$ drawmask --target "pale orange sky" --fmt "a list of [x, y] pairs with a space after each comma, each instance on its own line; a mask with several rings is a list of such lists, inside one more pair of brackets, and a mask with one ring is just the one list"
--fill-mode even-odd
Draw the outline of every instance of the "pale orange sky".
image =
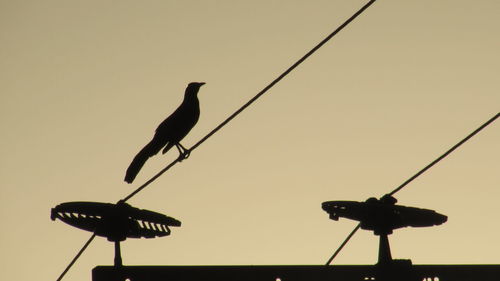
[[[493, 0], [465, 1], [409, 1], [381, 0], [235, 120], [192, 153], [191, 158], [178, 165], [130, 201], [134, 206], [164, 213], [184, 222], [169, 238], [128, 240], [122, 246], [124, 264], [323, 264], [356, 224], [348, 220], [330, 221], [320, 202], [331, 200], [362, 200], [389, 192], [499, 111], [500, 37], [500, 2]], [[358, 1], [51, 1], [0, 1], [0, 127], [2, 134], [0, 181], [0, 218], [4, 226], [0, 238], [0, 280], [55, 280], [91, 234], [49, 219], [50, 209], [59, 203], [71, 201], [115, 202], [128, 194], [177, 156], [175, 151], [149, 160], [132, 186], [122, 182], [125, 171], [136, 152], [151, 139], [156, 126], [178, 106], [188, 81], [207, 81], [200, 93], [201, 119], [182, 144], [191, 146], [310, 49], [366, 2]], [[394, 258], [411, 258], [414, 263], [500, 263], [499, 246], [500, 129], [498, 121], [396, 195], [401, 204], [437, 210], [450, 218], [446, 224], [435, 228], [398, 230], [390, 238]], [[113, 263], [113, 245], [98, 237], [64, 280], [89, 280], [92, 267]], [[334, 262], [344, 264], [373, 264], [377, 256], [377, 238], [369, 232], [359, 232]]]

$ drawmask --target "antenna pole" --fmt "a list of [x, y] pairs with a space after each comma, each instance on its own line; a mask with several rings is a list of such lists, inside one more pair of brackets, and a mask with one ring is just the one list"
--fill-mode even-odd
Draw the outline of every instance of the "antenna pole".
[[389, 242], [388, 238], [388, 234], [384, 234], [386, 233], [380, 235], [379, 242], [379, 247], [378, 264], [380, 265], [385, 264], [389, 264], [392, 260], [392, 259]]
[[115, 252], [114, 265], [116, 267], [121, 267], [122, 265], [121, 251], [120, 247], [120, 243], [119, 241], [115, 241], [114, 244], [115, 248]]

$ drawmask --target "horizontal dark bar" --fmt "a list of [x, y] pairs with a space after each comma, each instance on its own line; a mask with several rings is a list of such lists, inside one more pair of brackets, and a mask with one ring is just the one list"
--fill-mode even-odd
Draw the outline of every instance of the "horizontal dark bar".
[[466, 281], [500, 281], [500, 265], [412, 265], [408, 263], [396, 266], [352, 265], [338, 265], [334, 266], [316, 265], [289, 265], [219, 266], [125, 266], [121, 267], [107, 266], [98, 266], [94, 268], [92, 273], [93, 281], [327, 281], [338, 281], [401, 280], [409, 281], [413, 280]]

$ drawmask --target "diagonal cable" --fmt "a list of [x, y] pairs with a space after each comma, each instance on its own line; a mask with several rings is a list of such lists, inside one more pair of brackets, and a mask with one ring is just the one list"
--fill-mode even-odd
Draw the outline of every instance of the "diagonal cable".
[[[387, 195], [393, 195], [399, 191], [412, 181], [443, 159], [483, 129], [495, 121], [500, 115], [500, 113], [499, 112], [479, 127], [444, 153], [418, 172], [403, 183], [390, 193]], [[358, 224], [339, 247], [332, 256], [327, 262], [326, 265], [330, 265], [333, 260], [348, 242], [357, 231], [360, 227], [360, 224]]]
[[96, 235], [94, 232], [88, 240], [84, 245], [73, 259], [68, 265], [58, 278], [57, 281], [63, 280], [62, 279], [72, 266], [86, 249], [90, 244], [96, 236]]
[[361, 227], [361, 223], [359, 223], [351, 232], [346, 238], [342, 244], [341, 244], [330, 258], [325, 265], [330, 265], [333, 260], [340, 252], [344, 247], [350, 240], [359, 229]]
[[411, 182], [430, 168], [439, 162], [471, 138], [498, 118], [500, 114], [500, 113], [497, 113], [496, 115], [491, 118], [486, 122], [467, 136], [444, 153], [418, 172], [403, 183], [391, 192], [389, 195], [393, 195], [399, 191]]
[[[252, 98], [206, 135], [191, 147], [189, 150], [192, 151], [203, 143], [233, 119], [254, 102], [285, 77], [298, 66], [319, 49], [351, 22], [377, 0], [371, 0], [361, 8], [330, 34], [307, 53], [291, 66], [269, 84]], [[138, 193], [177, 163], [182, 160], [178, 158], [172, 162], [159, 172], [156, 175], [139, 187], [129, 195], [123, 199], [124, 202], [130, 199]]]

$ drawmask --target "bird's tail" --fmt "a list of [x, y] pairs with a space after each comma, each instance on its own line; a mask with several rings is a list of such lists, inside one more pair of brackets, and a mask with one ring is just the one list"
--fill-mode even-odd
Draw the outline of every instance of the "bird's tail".
[[125, 180], [129, 184], [133, 182], [135, 178], [143, 166], [148, 159], [158, 153], [161, 149], [163, 145], [159, 144], [154, 139], [149, 143], [136, 155], [126, 171]]

